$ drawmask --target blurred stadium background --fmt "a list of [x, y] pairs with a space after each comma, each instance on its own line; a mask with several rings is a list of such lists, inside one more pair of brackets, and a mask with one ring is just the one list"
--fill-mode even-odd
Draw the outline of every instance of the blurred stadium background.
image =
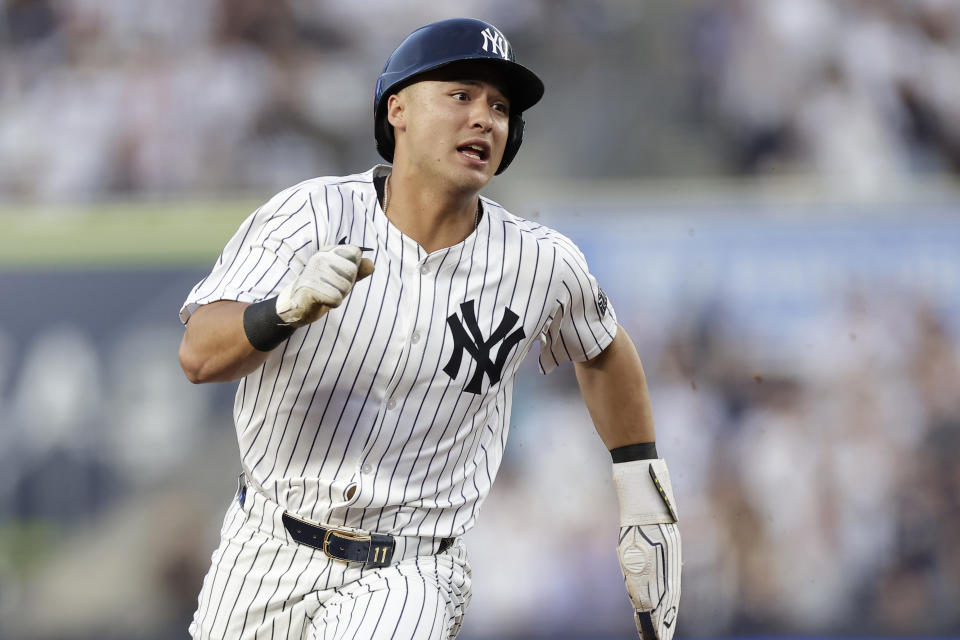
[[[230, 412], [235, 385], [190, 386], [177, 367], [178, 307], [243, 217], [277, 190], [311, 176], [360, 172], [377, 162], [370, 125], [373, 83], [389, 52], [413, 27], [451, 15], [473, 15], [497, 23], [548, 87], [545, 100], [528, 114], [527, 139], [514, 165], [488, 192], [516, 213], [554, 226], [577, 240], [640, 350], [650, 380], [661, 453], [670, 461], [682, 519], [686, 570], [678, 637], [789, 636], [959, 636], [960, 622], [960, 3], [947, 0], [700, 0], [472, 0], [451, 4], [415, 0], [204, 0], [2, 0], [0, 8], [0, 639], [182, 638], [239, 468]], [[635, 638], [615, 555], [616, 511], [606, 452], [590, 426], [569, 367], [542, 379], [530, 361], [518, 385], [508, 453], [479, 525], [468, 537], [474, 569], [474, 595], [463, 638]]]

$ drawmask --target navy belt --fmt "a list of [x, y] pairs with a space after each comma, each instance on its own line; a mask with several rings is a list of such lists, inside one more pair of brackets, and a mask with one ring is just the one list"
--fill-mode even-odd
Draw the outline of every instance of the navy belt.
[[[385, 534], [355, 532], [330, 528], [325, 528], [284, 512], [282, 516], [282, 521], [289, 535], [297, 542], [322, 551], [327, 557], [348, 562], [357, 562], [372, 567], [386, 567], [392, 562], [396, 544], [393, 536]], [[454, 538], [443, 538], [437, 553], [444, 551], [452, 545]]]

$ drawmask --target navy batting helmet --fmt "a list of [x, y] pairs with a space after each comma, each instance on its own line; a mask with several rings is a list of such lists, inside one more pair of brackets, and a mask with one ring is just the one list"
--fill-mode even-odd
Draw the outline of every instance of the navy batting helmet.
[[395, 142], [393, 129], [387, 120], [386, 107], [388, 97], [415, 81], [421, 74], [455, 62], [471, 60], [481, 60], [496, 66], [506, 83], [505, 91], [511, 103], [508, 137], [503, 156], [496, 174], [502, 173], [514, 158], [522, 142], [524, 122], [521, 117], [522, 112], [539, 101], [544, 93], [544, 85], [537, 75], [515, 61], [513, 49], [503, 35], [495, 26], [480, 20], [465, 18], [454, 18], [431, 23], [411, 33], [394, 51], [388, 59], [377, 83], [374, 102], [375, 134], [378, 152], [389, 162], [393, 161]]

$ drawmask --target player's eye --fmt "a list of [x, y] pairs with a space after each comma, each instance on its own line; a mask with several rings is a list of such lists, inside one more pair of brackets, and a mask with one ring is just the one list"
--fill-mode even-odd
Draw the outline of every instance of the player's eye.
[[509, 108], [506, 104], [499, 102], [492, 104], [493, 109], [499, 111], [505, 115], [509, 115]]
[[469, 96], [466, 92], [462, 91], [457, 91], [452, 94], [452, 97], [457, 100], [464, 101], [468, 100]]

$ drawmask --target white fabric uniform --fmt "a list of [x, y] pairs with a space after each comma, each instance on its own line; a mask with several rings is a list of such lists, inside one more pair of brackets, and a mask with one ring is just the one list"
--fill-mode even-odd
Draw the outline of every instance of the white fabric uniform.
[[[380, 165], [360, 175], [309, 180], [279, 193], [243, 223], [208, 275], [190, 293], [179, 315], [185, 324], [197, 306], [220, 300], [259, 301], [273, 296], [300, 271], [318, 247], [342, 243], [358, 245], [375, 264], [375, 273], [357, 284], [342, 304], [315, 323], [296, 330], [259, 368], [240, 381], [234, 411], [243, 470], [254, 493], [301, 519], [410, 538], [428, 555], [436, 549], [435, 539], [460, 536], [472, 526], [500, 465], [508, 432], [514, 374], [535, 341], [541, 341], [539, 364], [545, 374], [565, 360], [583, 361], [598, 355], [616, 335], [616, 317], [576, 245], [558, 232], [512, 215], [489, 199], [481, 198], [483, 215], [476, 231], [458, 245], [428, 253], [389, 222], [380, 206], [373, 180], [390, 172]], [[274, 584], [261, 590], [266, 599], [290, 599], [278, 586], [278, 557], [260, 556], [232, 572]], [[238, 590], [212, 584], [211, 576], [237, 532], [227, 526], [201, 598], [200, 616], [205, 599], [235, 599]], [[302, 572], [307, 564], [342, 564], [306, 550], [291, 550], [287, 575]], [[230, 616], [225, 603], [208, 627]], [[282, 526], [276, 529], [277, 539], [286, 539]]]

